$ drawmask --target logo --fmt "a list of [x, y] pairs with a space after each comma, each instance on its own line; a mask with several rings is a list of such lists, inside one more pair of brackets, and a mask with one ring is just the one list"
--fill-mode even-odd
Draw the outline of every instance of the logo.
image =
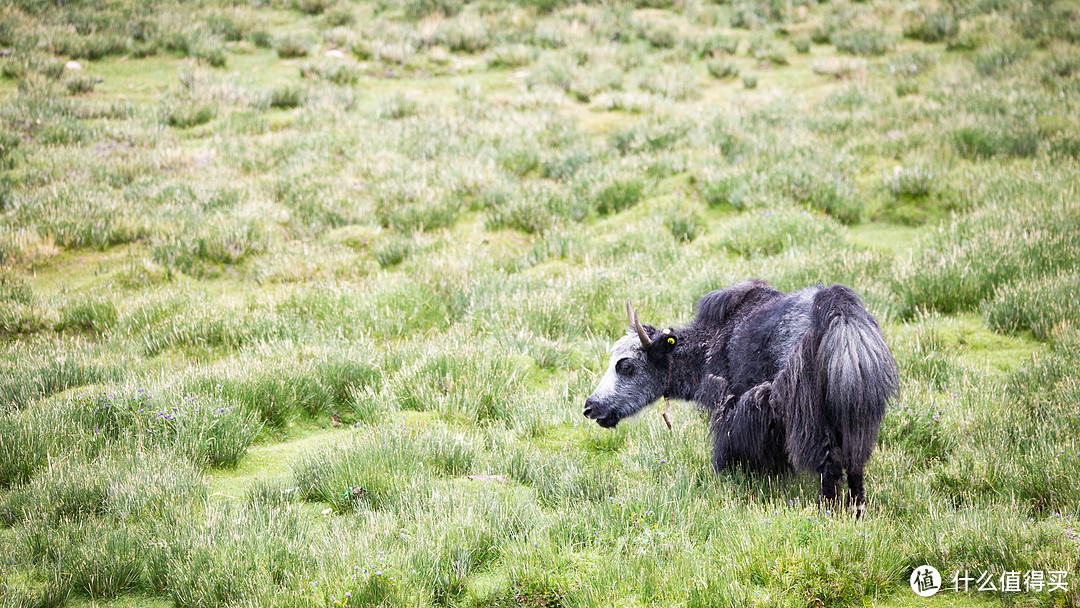
[[913, 591], [918, 595], [922, 597], [930, 597], [936, 594], [940, 590], [942, 581], [941, 575], [937, 569], [929, 565], [925, 565], [917, 568], [913, 571], [910, 580], [910, 585]]

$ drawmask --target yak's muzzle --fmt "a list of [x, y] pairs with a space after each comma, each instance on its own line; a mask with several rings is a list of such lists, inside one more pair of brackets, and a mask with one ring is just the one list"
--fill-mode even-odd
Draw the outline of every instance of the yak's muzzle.
[[601, 427], [608, 428], [614, 428], [618, 423], [620, 418], [607, 410], [601, 403], [592, 397], [586, 399], [583, 415], [587, 418], [594, 419]]

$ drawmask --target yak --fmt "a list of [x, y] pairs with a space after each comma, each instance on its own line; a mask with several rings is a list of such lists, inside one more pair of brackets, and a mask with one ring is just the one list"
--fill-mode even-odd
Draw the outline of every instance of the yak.
[[583, 414], [608, 429], [662, 397], [693, 401], [709, 415], [713, 466], [717, 472], [736, 464], [775, 475], [794, 469], [812, 471], [820, 476], [819, 502], [836, 500], [846, 471], [849, 502], [860, 516], [865, 509], [864, 470], [876, 442], [878, 429], [888, 403], [898, 390], [897, 366], [878, 324], [852, 289], [841, 285], [815, 286], [783, 294], [757, 278], [706, 294], [696, 303], [694, 320], [680, 329], [642, 325], [628, 299], [629, 332], [613, 344], [609, 366], [594, 392], [586, 399]]

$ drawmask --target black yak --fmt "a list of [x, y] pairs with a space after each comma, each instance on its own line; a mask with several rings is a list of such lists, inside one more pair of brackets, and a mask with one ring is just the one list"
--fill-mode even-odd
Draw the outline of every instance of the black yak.
[[785, 294], [767, 285], [764, 281], [753, 279], [705, 295], [697, 302], [695, 319], [679, 330], [643, 326], [627, 301], [631, 330], [614, 344], [609, 366], [598, 387], [586, 400], [583, 414], [604, 427], [612, 427], [663, 396], [694, 401], [710, 414], [714, 469], [719, 471], [735, 462], [774, 474], [793, 468], [817, 472], [821, 481], [819, 501], [836, 499], [845, 470], [850, 499], [859, 515], [865, 508], [863, 477], [887, 403], [898, 389], [897, 367], [876, 320], [863, 306], [857, 294], [845, 286], [812, 287]]

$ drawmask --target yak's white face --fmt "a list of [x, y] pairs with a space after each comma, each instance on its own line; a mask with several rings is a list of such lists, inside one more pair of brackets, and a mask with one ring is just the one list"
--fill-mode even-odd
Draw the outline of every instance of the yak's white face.
[[637, 413], [656, 400], [664, 393], [665, 373], [649, 360], [637, 334], [632, 330], [614, 343], [608, 368], [594, 392], [587, 398], [583, 412], [586, 417], [596, 420], [599, 425], [606, 428], [614, 427], [621, 420]]

